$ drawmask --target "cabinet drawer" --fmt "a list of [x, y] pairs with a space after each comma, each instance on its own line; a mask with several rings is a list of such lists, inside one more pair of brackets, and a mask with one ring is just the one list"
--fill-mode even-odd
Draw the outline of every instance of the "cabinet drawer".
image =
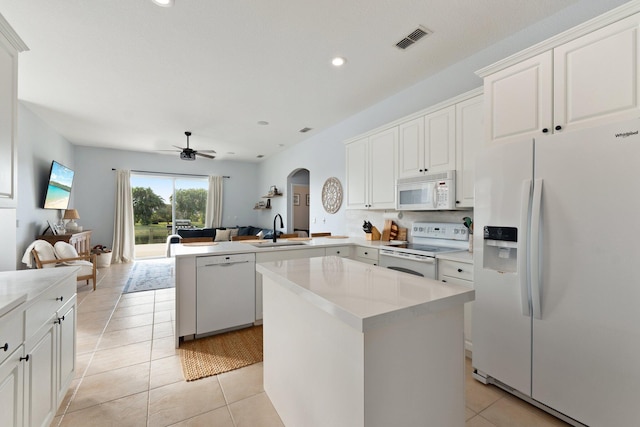
[[438, 263], [439, 272], [439, 276], [447, 276], [454, 277], [465, 280], [469, 281], [473, 281], [473, 265], [466, 263], [447, 260], [439, 260]]
[[25, 334], [25, 340], [27, 340], [58, 311], [76, 294], [76, 287], [75, 276], [50, 288], [37, 297], [26, 311], [25, 318], [25, 323], [26, 327]]
[[24, 328], [23, 317], [24, 311], [21, 307], [17, 307], [0, 318], [0, 364], [21, 345], [24, 339]]
[[368, 259], [368, 260], [378, 262], [378, 250], [364, 247], [357, 246], [355, 249], [355, 255], [357, 258], [361, 258]]
[[353, 247], [347, 246], [338, 246], [334, 247], [330, 247], [326, 248], [326, 256], [330, 256], [349, 257], [351, 256], [352, 248]]

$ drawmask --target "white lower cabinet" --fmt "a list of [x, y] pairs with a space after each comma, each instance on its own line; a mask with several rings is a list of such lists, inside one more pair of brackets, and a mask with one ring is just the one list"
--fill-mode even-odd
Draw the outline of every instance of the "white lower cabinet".
[[354, 255], [353, 259], [357, 261], [367, 263], [373, 265], [378, 265], [379, 261], [379, 253], [378, 249], [374, 249], [367, 247], [360, 246], [356, 246]]
[[2, 426], [28, 426], [41, 427], [50, 425], [75, 375], [76, 357], [76, 283], [74, 274], [55, 284], [38, 294], [34, 299], [26, 301], [0, 318], [0, 413]]
[[[472, 288], [474, 287], [473, 278], [473, 264], [459, 261], [446, 260], [438, 259], [438, 280], [447, 283], [466, 286]], [[465, 350], [472, 352], [472, 316], [473, 302], [467, 302], [464, 307], [464, 328]]]
[[337, 256], [345, 258], [350, 258], [352, 253], [352, 249], [354, 249], [350, 246], [333, 246], [335, 247], [330, 247], [326, 248], [326, 253], [325, 251], [326, 256]]

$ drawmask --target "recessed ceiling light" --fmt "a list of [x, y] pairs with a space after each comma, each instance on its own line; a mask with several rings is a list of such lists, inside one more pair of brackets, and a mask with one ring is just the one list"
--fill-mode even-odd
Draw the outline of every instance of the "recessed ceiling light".
[[334, 57], [331, 62], [333, 66], [339, 67], [345, 64], [346, 60], [345, 58], [339, 57]]
[[159, 6], [164, 7], [172, 7], [174, 4], [174, 0], [151, 0], [153, 3]]
[[265, 155], [260, 154], [255, 157], [259, 158], [263, 158], [264, 156]]
[[280, 147], [284, 147], [286, 145], [281, 143], [277, 145]]
[[264, 126], [269, 125], [269, 122], [267, 121], [258, 121], [257, 124], [260, 125]]

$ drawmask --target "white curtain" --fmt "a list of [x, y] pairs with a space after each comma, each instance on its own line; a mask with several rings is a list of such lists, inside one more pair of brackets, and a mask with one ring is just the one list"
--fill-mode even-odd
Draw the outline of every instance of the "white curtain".
[[209, 176], [208, 189], [205, 216], [205, 226], [212, 228], [219, 228], [222, 224], [222, 211], [223, 189], [223, 176]]
[[134, 261], [135, 239], [133, 205], [132, 193], [130, 183], [130, 170], [116, 170], [116, 186], [115, 203], [114, 226], [114, 232], [112, 250], [112, 263], [128, 263]]

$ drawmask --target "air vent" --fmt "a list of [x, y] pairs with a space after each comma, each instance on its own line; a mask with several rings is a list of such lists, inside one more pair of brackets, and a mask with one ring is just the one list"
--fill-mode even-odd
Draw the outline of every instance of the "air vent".
[[403, 39], [396, 43], [396, 47], [400, 49], [404, 50], [426, 36], [427, 36], [433, 33], [429, 30], [423, 27], [419, 27], [413, 31]]
[[308, 132], [313, 129], [312, 128], [306, 127], [303, 128], [299, 130], [300, 133], [304, 133]]

